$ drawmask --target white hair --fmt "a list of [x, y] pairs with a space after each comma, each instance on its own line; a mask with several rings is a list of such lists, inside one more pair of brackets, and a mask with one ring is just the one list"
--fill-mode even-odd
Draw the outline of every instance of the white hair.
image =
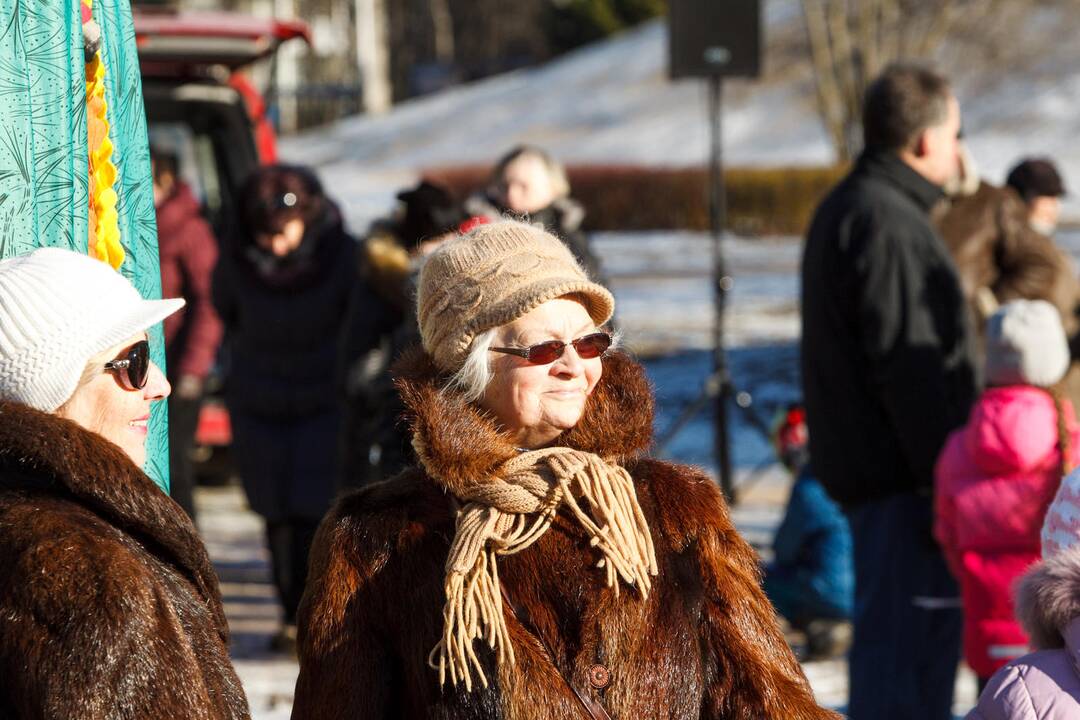
[[452, 375], [447, 383], [446, 388], [459, 390], [467, 402], [476, 402], [482, 398], [493, 376], [489, 355], [489, 350], [497, 332], [498, 328], [491, 328], [475, 337], [470, 345], [468, 353], [461, 367]]

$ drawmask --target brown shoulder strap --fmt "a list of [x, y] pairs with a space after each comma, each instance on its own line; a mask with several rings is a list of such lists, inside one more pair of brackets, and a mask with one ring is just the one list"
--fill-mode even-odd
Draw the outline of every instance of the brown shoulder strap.
[[562, 681], [573, 693], [592, 720], [612, 720], [610, 716], [605, 709], [591, 693], [581, 690], [570, 681], [563, 673], [556, 662], [554, 652], [548, 645], [541, 634], [534, 628], [526, 611], [518, 607], [510, 598], [504, 586], [500, 582], [500, 589], [504, 601], [527, 632], [537, 639], [548, 655], [551, 664]]

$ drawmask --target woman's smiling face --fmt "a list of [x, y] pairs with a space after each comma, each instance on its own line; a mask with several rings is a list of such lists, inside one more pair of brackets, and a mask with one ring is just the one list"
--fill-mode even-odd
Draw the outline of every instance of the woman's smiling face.
[[[493, 358], [493, 377], [479, 405], [493, 414], [503, 428], [512, 433], [519, 448], [535, 448], [544, 446], [575, 425], [582, 417], [587, 397], [591, 394], [602, 374], [602, 361], [600, 357], [582, 359], [572, 345], [568, 345], [560, 358], [546, 365], [531, 364], [525, 358], [500, 353]], [[596, 331], [596, 327], [585, 307], [573, 298], [558, 298], [545, 303], [497, 331], [492, 346], [523, 348], [550, 340], [569, 342]]]
[[96, 366], [100, 358], [101, 371], [78, 387], [69, 400], [56, 413], [117, 444], [140, 468], [146, 460], [145, 444], [151, 404], [168, 396], [171, 388], [163, 373], [154, 363], [150, 364], [146, 385], [142, 389], [128, 390], [116, 373], [121, 371], [106, 371], [103, 367], [106, 361], [121, 359], [132, 345], [146, 339], [146, 333], [138, 333], [122, 343], [102, 353], [90, 362]]

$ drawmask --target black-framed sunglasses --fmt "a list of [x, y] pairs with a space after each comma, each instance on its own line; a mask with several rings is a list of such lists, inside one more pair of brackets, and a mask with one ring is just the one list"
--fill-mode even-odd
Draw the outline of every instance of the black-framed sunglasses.
[[564, 354], [565, 348], [569, 345], [573, 345], [578, 355], [583, 359], [592, 359], [600, 356], [609, 349], [612, 343], [612, 335], [606, 332], [596, 332], [568, 342], [553, 340], [533, 345], [526, 348], [492, 347], [491, 350], [496, 352], [515, 355], [524, 358], [527, 362], [537, 365], [546, 365], [554, 362]]
[[144, 388], [147, 383], [150, 363], [150, 349], [148, 340], [142, 340], [127, 348], [120, 357], [104, 364], [104, 370], [117, 373], [122, 386], [129, 390], [138, 390]]

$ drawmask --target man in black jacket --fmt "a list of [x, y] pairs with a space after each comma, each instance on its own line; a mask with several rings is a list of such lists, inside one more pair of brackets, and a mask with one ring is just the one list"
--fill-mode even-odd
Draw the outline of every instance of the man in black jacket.
[[964, 423], [976, 391], [969, 322], [956, 270], [944, 245], [927, 220], [930, 208], [942, 197], [941, 187], [958, 169], [959, 106], [946, 79], [918, 66], [894, 65], [868, 88], [864, 103], [864, 151], [850, 174], [822, 202], [809, 229], [802, 268], [802, 373], [814, 468], [832, 496], [844, 506], [852, 525], [856, 572], [855, 638], [850, 657], [850, 715], [853, 719], [950, 718], [961, 630], [957, 588], [932, 537], [933, 466], [949, 431]]

